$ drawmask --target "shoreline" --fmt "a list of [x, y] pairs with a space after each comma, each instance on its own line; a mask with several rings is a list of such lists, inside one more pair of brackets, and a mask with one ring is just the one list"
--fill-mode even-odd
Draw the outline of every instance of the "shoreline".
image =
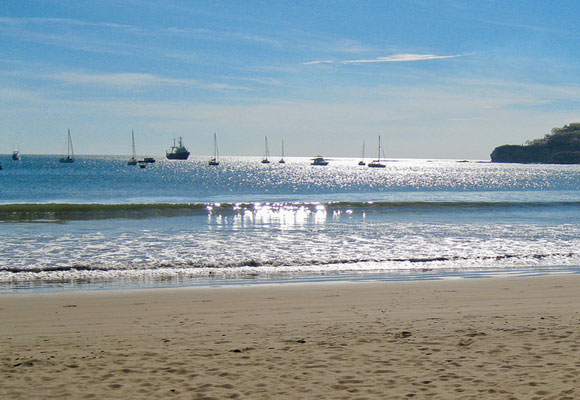
[[580, 377], [580, 274], [550, 276], [391, 282], [338, 282], [289, 285], [267, 285], [160, 289], [0, 294], [0, 345], [2, 351], [0, 396], [7, 398], [162, 398], [421, 398], [546, 398], [573, 399], [579, 395]]
[[17, 282], [0, 282], [0, 294], [14, 294], [66, 292], [134, 290], [167, 289], [176, 288], [258, 286], [271, 285], [293, 285], [340, 282], [352, 283], [361, 282], [398, 282], [437, 281], [453, 279], [479, 279], [548, 276], [555, 276], [573, 274], [580, 275], [580, 266], [547, 266], [543, 267], [484, 268], [464, 269], [435, 269], [431, 268], [382, 272], [372, 271], [322, 273], [266, 274], [254, 274], [235, 276], [230, 275], [200, 276], [192, 276], [176, 274], [171, 276], [151, 277], [146, 281], [137, 278], [95, 279], [87, 281], [56, 281], [33, 280]]

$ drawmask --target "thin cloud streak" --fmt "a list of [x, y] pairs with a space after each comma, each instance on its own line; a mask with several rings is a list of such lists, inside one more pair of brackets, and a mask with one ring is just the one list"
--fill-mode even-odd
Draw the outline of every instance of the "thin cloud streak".
[[100, 22], [91, 22], [82, 20], [66, 18], [56, 18], [34, 17], [21, 17], [17, 18], [13, 17], [0, 17], [0, 23], [5, 25], [14, 26], [28, 24], [53, 24], [79, 26], [97, 27], [102, 28], [121, 29], [126, 31], [139, 32], [143, 32], [143, 30], [135, 26], [123, 24]]
[[321, 60], [319, 61], [313, 61], [302, 63], [305, 65], [323, 64], [328, 63], [333, 63], [336, 61], [328, 60]]
[[375, 59], [350, 60], [340, 62], [344, 64], [359, 63], [371, 63], [394, 62], [408, 62], [429, 60], [442, 59], [461, 57], [463, 55], [458, 55], [442, 56], [426, 54], [399, 54], [386, 57], [379, 57]]
[[467, 54], [449, 55], [416, 54], [397, 54], [385, 57], [378, 57], [374, 59], [345, 60], [341, 61], [325, 60], [319, 60], [306, 62], [302, 63], [305, 65], [324, 64], [332, 63], [347, 64], [375, 63], [394, 62], [409, 62], [431, 60], [455, 58], [464, 56]]
[[125, 88], [135, 88], [157, 86], [190, 86], [207, 89], [224, 90], [253, 90], [248, 87], [230, 85], [225, 83], [205, 83], [192, 79], [169, 78], [145, 73], [121, 73], [93, 74], [78, 72], [64, 72], [46, 76], [47, 78], [64, 83], [78, 85], [99, 86]]

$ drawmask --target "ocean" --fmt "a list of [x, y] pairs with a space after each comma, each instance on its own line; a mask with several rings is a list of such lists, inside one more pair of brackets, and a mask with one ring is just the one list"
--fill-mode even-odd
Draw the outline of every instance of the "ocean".
[[222, 157], [220, 166], [208, 166], [208, 157], [192, 157], [187, 161], [158, 160], [143, 169], [127, 165], [127, 157], [101, 156], [78, 156], [73, 164], [58, 163], [58, 156], [23, 155], [21, 162], [11, 161], [8, 155], [0, 157], [4, 168], [0, 173], [0, 291], [95, 289], [285, 282], [308, 282], [324, 280], [433, 279], [580, 272], [580, 165], [526, 165], [450, 160], [388, 160], [385, 168], [375, 169], [357, 165], [359, 159], [329, 158], [329, 166], [311, 166], [309, 158], [286, 158], [286, 164], [260, 164], [260, 157]]

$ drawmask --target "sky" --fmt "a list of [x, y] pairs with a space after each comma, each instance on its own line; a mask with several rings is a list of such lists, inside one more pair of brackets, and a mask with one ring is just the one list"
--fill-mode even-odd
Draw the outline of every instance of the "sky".
[[194, 156], [213, 153], [213, 132], [217, 134], [221, 155], [263, 155], [266, 135], [272, 155], [279, 153], [283, 139], [287, 156], [360, 157], [363, 141], [369, 157], [375, 153], [379, 134], [388, 158], [469, 159], [487, 160], [494, 147], [504, 144], [521, 144], [530, 139], [542, 137], [555, 127], [580, 120], [580, 1], [511, 0], [332, 0], [305, 1], [151, 0], [1, 0], [0, 9], [0, 155], [18, 148], [24, 154], [61, 154], [66, 151], [66, 130], [71, 129], [76, 154], [130, 154], [131, 129], [135, 131], [137, 154], [162, 155], [179, 135]]

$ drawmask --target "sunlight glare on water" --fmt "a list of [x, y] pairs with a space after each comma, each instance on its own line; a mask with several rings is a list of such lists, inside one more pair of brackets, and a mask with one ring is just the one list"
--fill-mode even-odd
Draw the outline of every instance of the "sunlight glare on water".
[[219, 167], [208, 167], [206, 159], [194, 158], [184, 163], [161, 160], [145, 169], [127, 167], [125, 158], [105, 157], [85, 157], [73, 166], [63, 166], [50, 157], [30, 157], [17, 167], [4, 169], [0, 183], [0, 231], [0, 282], [9, 285], [25, 282], [75, 282], [91, 280], [148, 279], [259, 276], [281, 276], [296, 274], [382, 273], [407, 270], [460, 270], [510, 268], [572, 267], [580, 265], [580, 166], [496, 164], [447, 160], [389, 160], [385, 169], [361, 168], [354, 159], [331, 159], [327, 167], [311, 166], [308, 158], [287, 158], [287, 164], [262, 165], [256, 157], [224, 157]]

